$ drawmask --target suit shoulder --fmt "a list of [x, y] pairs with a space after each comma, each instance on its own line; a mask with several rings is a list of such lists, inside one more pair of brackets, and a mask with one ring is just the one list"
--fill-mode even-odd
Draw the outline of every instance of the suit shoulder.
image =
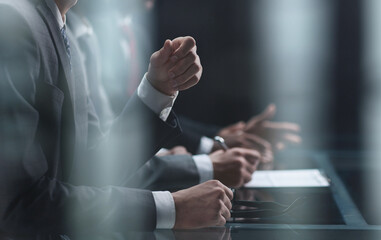
[[15, 6], [7, 4], [2, 4], [0, 1], [0, 32], [3, 34], [0, 34], [0, 42], [1, 56], [6, 58], [11, 57], [26, 51], [34, 51], [37, 47], [37, 43], [34, 39], [33, 35], [32, 30], [25, 16]]
[[[14, 4], [4, 4], [4, 1], [0, 1], [0, 61], [2, 66], [6, 71], [8, 77], [17, 91], [26, 99], [31, 102], [32, 100], [35, 87], [35, 83], [40, 71], [40, 49], [38, 43], [32, 30], [31, 24], [28, 21], [28, 16], [24, 15], [23, 10], [18, 9]], [[22, 2], [25, 0], [19, 0]]]

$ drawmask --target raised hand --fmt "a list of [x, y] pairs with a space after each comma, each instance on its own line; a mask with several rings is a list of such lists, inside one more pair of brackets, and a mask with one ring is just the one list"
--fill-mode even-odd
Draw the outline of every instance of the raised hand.
[[244, 131], [255, 135], [260, 137], [265, 140], [271, 143], [276, 149], [280, 150], [291, 144], [299, 144], [302, 140], [298, 133], [301, 130], [298, 124], [287, 122], [274, 122], [270, 121], [275, 114], [276, 110], [276, 105], [270, 104], [265, 110], [265, 111], [249, 120], [246, 124]]
[[158, 90], [163, 93], [170, 96], [174, 95], [178, 91], [185, 90], [197, 84], [201, 77], [202, 73], [202, 68], [199, 57], [197, 54], [197, 49], [195, 40], [191, 37], [180, 37], [173, 40], [166, 40], [162, 48], [151, 56], [147, 77], [148, 81]]
[[[239, 122], [224, 128], [218, 132], [218, 136], [222, 137], [229, 148], [238, 147], [256, 150], [260, 152], [261, 156], [261, 162], [264, 163], [273, 162], [273, 154], [272, 147], [270, 143], [264, 139], [260, 137], [250, 133], [244, 131], [246, 126], [245, 122]], [[220, 145], [215, 142], [211, 151], [215, 151], [221, 149]]]

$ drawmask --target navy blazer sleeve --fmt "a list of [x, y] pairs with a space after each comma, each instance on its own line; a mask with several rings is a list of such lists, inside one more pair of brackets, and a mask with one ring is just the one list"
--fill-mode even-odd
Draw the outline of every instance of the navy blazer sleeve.
[[215, 125], [211, 124], [207, 124], [193, 120], [187, 117], [183, 116], [179, 116], [179, 121], [181, 122], [181, 126], [184, 133], [167, 143], [166, 143], [165, 147], [170, 148], [179, 145], [185, 146], [189, 152], [194, 153], [192, 154], [197, 154], [197, 150], [199, 149], [201, 138], [205, 136], [206, 137], [213, 138], [221, 128]]

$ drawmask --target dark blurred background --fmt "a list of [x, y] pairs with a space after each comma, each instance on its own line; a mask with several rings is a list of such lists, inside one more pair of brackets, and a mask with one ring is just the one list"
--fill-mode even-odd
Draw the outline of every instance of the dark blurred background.
[[[275, 103], [278, 108], [276, 120], [297, 122], [301, 126], [303, 142], [299, 149], [328, 152], [337, 171], [344, 181], [356, 203], [370, 224], [381, 224], [381, 188], [381, 23], [381, 0], [166, 0], [80, 0], [78, 7], [90, 20], [101, 42], [103, 82], [114, 105], [124, 106], [119, 94], [127, 92], [119, 80], [130, 78], [125, 72], [134, 72], [133, 63], [139, 61], [139, 81], [147, 68], [150, 54], [162, 47], [165, 40], [187, 35], [193, 36], [196, 40], [204, 71], [200, 83], [195, 87], [180, 94], [175, 105], [176, 112], [198, 121], [225, 126], [241, 120], [246, 120], [262, 111], [270, 103]], [[135, 31], [135, 43], [141, 55], [135, 56], [131, 51], [134, 47], [120, 41], [120, 36], [112, 27], [113, 22], [130, 37], [129, 28]], [[123, 50], [133, 56], [129, 61], [120, 61]]]
[[158, 0], [156, 10], [157, 49], [165, 39], [183, 35], [190, 35], [196, 38], [204, 70], [202, 79], [198, 86], [182, 93], [176, 103], [176, 111], [195, 119], [223, 126], [241, 120], [246, 120], [264, 109], [267, 104], [273, 102], [278, 106], [277, 120], [292, 121], [299, 123], [302, 129], [303, 143], [301, 148], [328, 152], [338, 173], [343, 180], [356, 204], [369, 224], [381, 224], [381, 205], [379, 201], [381, 197], [381, 47], [381, 0], [242, 0], [238, 1], [220, 0]]
[[223, 125], [246, 119], [259, 112], [271, 101], [278, 106], [278, 119], [298, 122], [302, 126], [306, 146], [314, 148], [347, 149], [359, 149], [365, 147], [360, 137], [364, 132], [364, 114], [374, 114], [371, 112], [363, 113], [367, 98], [378, 86], [367, 72], [377, 66], [373, 61], [375, 51], [379, 48], [378, 44], [369, 45], [369, 41], [374, 41], [376, 19], [379, 12], [372, 13], [373, 7], [380, 7], [377, 1], [349, 0], [290, 0], [286, 1], [268, 0], [242, 0], [238, 1], [204, 0], [159, 0], [156, 4], [157, 48], [168, 38], [185, 35], [190, 35], [196, 38], [204, 70], [202, 81], [198, 86], [181, 94], [176, 104], [176, 111], [202, 121]]

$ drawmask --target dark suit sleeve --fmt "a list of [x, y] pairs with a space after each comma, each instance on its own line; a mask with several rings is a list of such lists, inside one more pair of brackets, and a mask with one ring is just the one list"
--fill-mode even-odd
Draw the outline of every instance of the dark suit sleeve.
[[172, 191], [187, 188], [199, 184], [199, 173], [191, 155], [169, 155], [171, 156], [154, 157], [142, 167], [134, 174], [130, 176], [123, 186], [138, 188], [142, 188], [157, 191], [167, 190]]
[[51, 170], [49, 159], [46, 159], [39, 143], [35, 135], [38, 125], [38, 113], [15, 88], [8, 73], [9, 69], [1, 65], [0, 70], [0, 94], [1, 98], [0, 105], [1, 118], [0, 119], [0, 174], [1, 178], [0, 185], [0, 228], [4, 231], [10, 231], [16, 233], [65, 233], [78, 230], [102, 230], [153, 229], [156, 224], [156, 212], [152, 193], [148, 191], [141, 191], [124, 188], [110, 187], [100, 188], [84, 186], [76, 186], [46, 177], [46, 173]]
[[183, 133], [179, 136], [165, 144], [165, 147], [170, 148], [179, 145], [185, 146], [189, 152], [193, 154], [197, 154], [197, 150], [199, 149], [201, 138], [204, 136], [211, 138], [215, 136], [220, 129], [221, 128], [217, 126], [212, 124], [207, 124], [196, 121], [191, 119], [184, 116], [179, 116], [179, 121], [180, 121]]
[[89, 112], [89, 143], [87, 151], [81, 161], [76, 163], [71, 180], [78, 184], [89, 184], [97, 186], [114, 185], [121, 185], [133, 174], [159, 151], [163, 144], [181, 133], [181, 130], [177, 118], [172, 111], [166, 122], [163, 121], [142, 102], [135, 94], [128, 102], [120, 116], [114, 122], [109, 132], [104, 136], [100, 131], [94, 108], [92, 108], [91, 100], [89, 100], [91, 109]]

